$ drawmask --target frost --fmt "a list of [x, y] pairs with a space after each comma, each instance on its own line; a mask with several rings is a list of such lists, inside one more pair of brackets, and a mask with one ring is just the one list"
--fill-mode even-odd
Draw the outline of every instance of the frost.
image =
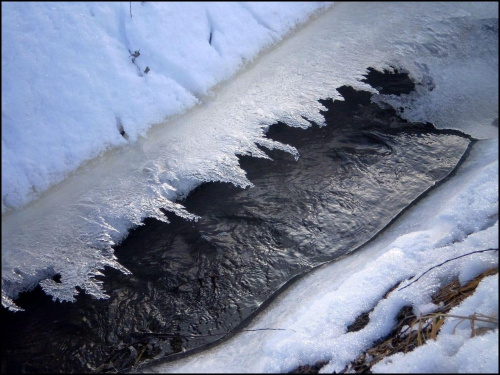
[[[149, 3], [134, 9], [134, 18], [128, 16], [128, 3], [83, 4], [2, 3], [2, 304], [14, 310], [13, 298], [40, 283], [57, 300], [74, 300], [76, 286], [99, 298], [106, 297], [94, 275], [107, 266], [127, 271], [116, 261], [111, 248], [147, 217], [167, 222], [163, 209], [192, 220], [197, 218], [175, 202], [204, 181], [222, 181], [247, 189], [253, 185], [239, 166], [237, 154], [267, 157], [257, 146], [285, 151], [299, 157], [295, 148], [265, 138], [267, 128], [278, 120], [299, 128], [323, 123], [321, 99], [342, 100], [337, 88], [344, 85], [376, 91], [361, 81], [369, 66], [381, 71], [392, 66], [408, 71], [420, 88], [414, 96], [397, 99], [381, 96], [379, 100], [404, 109], [404, 115], [446, 127], [446, 115], [455, 127], [480, 138], [495, 137], [499, 129], [491, 125], [497, 117], [498, 36], [496, 19], [490, 18], [499, 10], [495, 3], [434, 4], [394, 3], [335, 4], [329, 12], [260, 57], [257, 52], [273, 43], [314, 12], [325, 9], [325, 4], [312, 3], [272, 4], [219, 4]], [[470, 192], [476, 191], [477, 197], [453, 201], [462, 208], [477, 203], [476, 211], [468, 211], [462, 226], [454, 227], [452, 222], [463, 217], [454, 211], [441, 213], [435, 221], [447, 234], [439, 246], [451, 246], [454, 240], [468, 242], [472, 231], [487, 231], [492, 226], [498, 188], [491, 178], [498, 164], [490, 164], [470, 176], [484, 178]], [[141, 51], [132, 64], [129, 51]], [[50, 279], [55, 273], [61, 274], [61, 284]], [[137, 75], [147, 67], [152, 70], [146, 75]], [[119, 124], [129, 138], [122, 137]], [[245, 65], [247, 69], [234, 76]]]

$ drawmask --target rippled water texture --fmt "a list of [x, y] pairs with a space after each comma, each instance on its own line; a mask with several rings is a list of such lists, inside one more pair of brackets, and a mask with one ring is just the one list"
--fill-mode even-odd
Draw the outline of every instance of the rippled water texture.
[[[326, 261], [333, 260], [357, 248], [375, 235], [416, 198], [452, 171], [466, 150], [470, 141], [456, 132], [438, 131], [429, 124], [408, 124], [389, 110], [370, 103], [371, 94], [343, 86], [340, 91], [347, 101], [324, 101], [327, 126], [306, 129], [292, 128], [280, 123], [273, 125], [267, 134], [270, 138], [295, 146], [301, 154], [299, 159], [279, 150], [268, 152], [273, 161], [242, 156], [240, 163], [255, 187], [244, 189], [221, 183], [207, 183], [197, 188], [182, 202], [190, 212], [202, 217], [197, 223], [169, 215], [170, 225], [151, 219], [130, 234], [116, 250], [118, 261], [132, 272], [132, 277], [107, 268], [104, 286], [111, 296], [109, 300], [94, 300], [82, 293], [76, 303], [53, 303], [39, 288], [22, 296], [17, 303], [27, 311], [15, 314], [2, 309], [2, 371], [59, 372], [125, 369], [143, 360], [198, 348], [216, 340], [237, 327], [289, 280]], [[391, 87], [402, 92], [408, 88], [404, 77], [384, 89], [390, 93]]]

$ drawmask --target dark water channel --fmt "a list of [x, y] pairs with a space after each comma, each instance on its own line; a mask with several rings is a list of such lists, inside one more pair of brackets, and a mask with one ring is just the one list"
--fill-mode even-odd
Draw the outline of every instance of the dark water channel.
[[[469, 139], [455, 132], [435, 130], [430, 124], [410, 124], [395, 115], [394, 111], [370, 103], [371, 94], [343, 86], [340, 90], [346, 101], [322, 101], [329, 110], [324, 113], [328, 126], [314, 126], [307, 130], [291, 128], [281, 123], [273, 125], [267, 134], [270, 138], [295, 146], [301, 155], [298, 161], [283, 151], [266, 151], [273, 161], [241, 156], [240, 163], [255, 187], [244, 190], [225, 183], [206, 183], [197, 188], [182, 202], [190, 212], [202, 216], [198, 222], [189, 222], [169, 214], [170, 225], [149, 218], [143, 226], [135, 229], [115, 251], [119, 261], [134, 274], [129, 277], [109, 268], [105, 271], [104, 287], [111, 297], [107, 300], [94, 300], [82, 293], [75, 303], [55, 303], [38, 288], [21, 296], [16, 302], [27, 311], [15, 314], [2, 309], [2, 372], [63, 372], [122, 371], [146, 359], [163, 357], [201, 347], [218, 339], [235, 328], [289, 280], [324, 262], [335, 259], [357, 248], [375, 235], [416, 198], [447, 175], [457, 164], [469, 145]], [[385, 75], [372, 71], [367, 79], [389, 93], [408, 93], [414, 86], [405, 74]]]

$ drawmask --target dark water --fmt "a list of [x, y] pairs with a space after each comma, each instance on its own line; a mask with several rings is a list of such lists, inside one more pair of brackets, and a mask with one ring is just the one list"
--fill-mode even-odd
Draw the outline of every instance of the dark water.
[[[115, 249], [119, 262], [134, 273], [130, 277], [108, 268], [103, 281], [111, 299], [95, 301], [82, 293], [76, 303], [54, 303], [39, 289], [25, 294], [16, 302], [27, 311], [15, 314], [2, 309], [2, 372], [80, 372], [124, 370], [146, 359], [157, 358], [201, 347], [220, 338], [235, 328], [290, 279], [324, 262], [335, 259], [357, 248], [375, 235], [416, 198], [448, 174], [456, 165], [469, 145], [470, 140], [455, 132], [437, 131], [429, 124], [408, 124], [393, 112], [370, 103], [371, 94], [344, 87], [339, 89], [346, 102], [325, 100], [327, 127], [313, 125], [309, 130], [294, 129], [280, 123], [273, 125], [267, 134], [271, 138], [295, 146], [301, 154], [299, 161], [279, 150], [266, 151], [274, 161], [242, 157], [240, 163], [255, 186], [244, 190], [225, 183], [207, 183], [195, 189], [183, 203], [189, 211], [202, 217], [198, 222], [188, 222], [169, 214], [170, 225], [149, 219]], [[372, 71], [367, 81], [394, 94], [410, 92], [414, 85], [406, 75], [385, 75], [386, 79]]]

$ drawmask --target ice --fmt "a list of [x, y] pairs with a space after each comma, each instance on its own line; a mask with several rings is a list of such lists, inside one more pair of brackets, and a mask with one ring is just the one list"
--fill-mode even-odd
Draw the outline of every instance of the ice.
[[261, 51], [279, 41], [299, 24], [330, 4], [317, 2], [252, 4], [238, 3], [165, 3], [145, 2], [137, 3], [117, 2], [40, 3], [2, 3], [2, 171], [2, 212], [22, 206], [68, 176], [71, 171], [110, 148], [128, 144], [115, 127], [115, 119], [119, 117], [130, 143], [145, 135], [148, 128], [169, 116], [181, 113], [200, 102], [200, 97], [209, 93], [213, 86], [231, 77]]
[[[444, 19], [438, 24], [423, 17], [419, 18], [419, 29], [431, 29], [432, 33], [420, 37], [421, 44], [413, 46], [415, 54], [420, 57], [414, 62], [418, 69], [418, 76], [413, 76], [419, 84], [414, 93], [397, 97], [393, 95], [382, 95], [375, 101], [388, 103], [399, 111], [402, 117], [414, 122], [419, 121], [428, 121], [440, 128], [450, 128], [464, 131], [479, 139], [484, 139], [497, 136], [498, 127], [492, 126], [492, 119], [498, 119], [498, 107], [491, 98], [498, 98], [498, 66], [490, 58], [497, 48], [498, 34], [498, 17], [492, 8], [491, 13], [474, 15], [466, 14], [448, 19]], [[454, 49], [444, 48], [443, 41], [450, 45], [456, 45]], [[454, 59], [453, 65], [447, 64], [448, 59]], [[477, 40], [483, 40], [478, 49]], [[456, 105], [465, 101], [467, 105]], [[484, 10], [488, 9], [488, 5], [484, 4]], [[467, 12], [467, 5], [463, 10]]]
[[[330, 361], [323, 371], [338, 371], [392, 327], [386, 317], [393, 317], [405, 303], [422, 313], [432, 311], [431, 294], [455, 276], [463, 282], [498, 263], [498, 253], [493, 251], [466, 256], [438, 267], [407, 288], [390, 293], [390, 298], [379, 300], [398, 281], [406, 285], [428, 269], [449, 259], [478, 250], [498, 247], [498, 3], [338, 3], [300, 31], [273, 45], [299, 22], [303, 22], [323, 5], [310, 3], [277, 4], [271, 3], [224, 4], [132, 2], [132, 18], [128, 3], [2, 3], [2, 306], [18, 310], [13, 301], [20, 292], [39, 285], [56, 300], [73, 301], [78, 288], [98, 298], [107, 298], [95, 276], [107, 265], [128, 273], [116, 260], [111, 247], [148, 216], [166, 221], [160, 207], [193, 221], [197, 218], [174, 202], [204, 181], [223, 181], [247, 189], [253, 185], [239, 167], [236, 155], [267, 156], [256, 145], [283, 149], [298, 156], [295, 149], [265, 138], [267, 127], [280, 120], [291, 126], [306, 127], [313, 121], [323, 125], [321, 98], [342, 99], [336, 89], [344, 85], [376, 92], [361, 81], [369, 66], [379, 70], [397, 68], [408, 72], [417, 84], [417, 93], [399, 98], [381, 95], [375, 100], [393, 106], [410, 119], [433, 122], [439, 127], [455, 128], [481, 139], [457, 174], [401, 217], [399, 222], [365, 248], [311, 274], [280, 297], [248, 328], [279, 328], [285, 331], [244, 332], [220, 347], [177, 363], [151, 368], [145, 371], [219, 372], [283, 372], [319, 360]], [[469, 371], [492, 370], [499, 342], [490, 334], [462, 341], [459, 336], [443, 338], [442, 350], [421, 349], [431, 365], [451, 357]], [[363, 330], [346, 334], [345, 329], [361, 313], [373, 307], [369, 323]], [[497, 347], [487, 351], [487, 358], [457, 355], [468, 350], [478, 353], [489, 345]], [[132, 62], [131, 54], [138, 50], [141, 54]], [[50, 278], [59, 273], [61, 284]]]

